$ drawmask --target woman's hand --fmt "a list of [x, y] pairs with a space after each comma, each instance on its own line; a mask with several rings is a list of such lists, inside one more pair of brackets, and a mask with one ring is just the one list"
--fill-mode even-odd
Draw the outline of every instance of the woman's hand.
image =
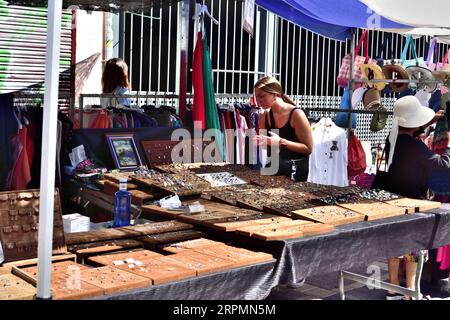
[[280, 136], [275, 133], [274, 133], [271, 131], [269, 131], [269, 136], [263, 135], [256, 135], [254, 138], [254, 142], [259, 146], [265, 147], [268, 146], [279, 146], [281, 138], [280, 137]]
[[440, 111], [436, 112], [434, 117], [432, 121], [433, 123], [438, 121], [440, 119], [444, 117], [445, 115], [445, 114], [444, 110], [438, 110]]

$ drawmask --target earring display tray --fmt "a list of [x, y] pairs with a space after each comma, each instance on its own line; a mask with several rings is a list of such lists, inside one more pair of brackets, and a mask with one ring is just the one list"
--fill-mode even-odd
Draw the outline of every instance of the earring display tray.
[[114, 172], [110, 173], [106, 173], [103, 175], [106, 180], [109, 181], [116, 183], [118, 185], [120, 181], [120, 178], [125, 178], [128, 180], [127, 183], [127, 188], [130, 189], [134, 189], [134, 185], [135, 186], [130, 180], [131, 180], [131, 176], [135, 173], [131, 172]]
[[178, 265], [196, 271], [197, 276], [218, 272], [232, 268], [234, 263], [231, 261], [222, 258], [201, 253], [193, 251], [188, 251], [174, 254], [160, 258], [158, 260]]
[[[39, 222], [39, 208], [40, 192], [37, 188], [32, 190], [16, 191], [0, 192], [0, 245], [2, 246], [5, 262], [21, 260], [37, 257], [38, 234]], [[54, 255], [67, 253], [62, 218], [60, 198], [58, 189], [56, 189], [54, 195], [54, 208], [53, 251]]]
[[198, 178], [199, 177], [210, 183], [211, 187], [218, 187], [223, 186], [238, 185], [245, 184], [248, 182], [228, 172], [215, 172], [217, 173], [213, 173], [197, 174]]
[[168, 193], [174, 193], [182, 196], [201, 195], [202, 191], [210, 189], [210, 184], [206, 181], [196, 176], [193, 172], [187, 171], [180, 173], [168, 174], [158, 173], [153, 170], [149, 170], [152, 172], [145, 175], [136, 175], [132, 176], [132, 179], [141, 184], [157, 188]]
[[340, 204], [338, 205], [342, 207], [365, 215], [367, 220], [373, 220], [395, 216], [401, 215], [405, 214], [405, 209], [401, 207], [396, 206], [382, 202], [362, 202], [360, 203]]
[[144, 277], [110, 266], [86, 269], [80, 272], [81, 280], [98, 287], [102, 288], [104, 294], [109, 294], [148, 286], [152, 284], [152, 281], [148, 278]]
[[291, 184], [293, 184], [296, 182], [284, 176], [273, 176], [259, 175], [257, 176], [256, 176], [250, 180], [251, 183], [256, 185], [268, 188], [272, 188], [281, 187]]
[[269, 228], [253, 233], [252, 236], [253, 237], [267, 241], [281, 240], [285, 240], [295, 238], [306, 236], [310, 236], [322, 234], [331, 232], [335, 230], [334, 226], [326, 224], [318, 223], [314, 223], [312, 224], [308, 224], [290, 227], [288, 228]]
[[441, 207], [441, 203], [436, 201], [421, 200], [417, 199], [405, 198], [400, 198], [398, 199], [385, 201], [385, 203], [399, 207], [404, 208], [406, 213], [422, 212], [434, 209], [438, 209]]
[[184, 279], [194, 277], [196, 276], [196, 271], [191, 269], [186, 268], [179, 265], [170, 263], [165, 261], [161, 261], [156, 258], [151, 258], [153, 259], [148, 259], [141, 262], [137, 265], [133, 263], [129, 263], [118, 266], [114, 266], [117, 268], [151, 280], [153, 285], [156, 285], [165, 283]]
[[337, 206], [320, 206], [311, 208], [293, 211], [294, 216], [323, 223], [334, 225], [339, 225], [346, 224], [363, 221], [365, 220], [365, 215], [358, 213], [354, 211]]
[[129, 261], [133, 260], [140, 261], [146, 260], [148, 259], [162, 256], [162, 254], [148, 250], [138, 250], [136, 251], [131, 251], [104, 255], [92, 256], [86, 259], [87, 263], [91, 264], [95, 266], [115, 266], [120, 263], [125, 264]]
[[235, 206], [239, 200], [244, 199], [248, 196], [251, 196], [260, 192], [260, 188], [255, 188], [255, 186], [249, 185], [241, 185], [237, 186], [230, 186], [222, 188], [215, 190], [214, 189], [210, 192], [210, 196], [211, 200], [222, 202], [230, 205]]
[[119, 251], [135, 249], [142, 249], [145, 245], [140, 241], [132, 239], [121, 239], [119, 240], [114, 240], [95, 242], [69, 246], [69, 250], [74, 253], [77, 257], [77, 262], [84, 263], [85, 259], [90, 256]]
[[263, 207], [264, 212], [280, 215], [293, 218], [293, 212], [297, 210], [306, 209], [316, 206], [316, 204], [308, 202], [298, 201], [285, 197], [281, 197], [284, 198], [279, 201], [270, 203], [266, 206], [265, 204]]

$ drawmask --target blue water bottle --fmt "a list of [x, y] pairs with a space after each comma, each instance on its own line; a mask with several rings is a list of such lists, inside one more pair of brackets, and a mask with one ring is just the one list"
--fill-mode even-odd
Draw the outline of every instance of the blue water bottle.
[[130, 214], [131, 200], [131, 196], [127, 189], [127, 178], [120, 178], [119, 191], [115, 192], [114, 207], [114, 218], [113, 227], [121, 227], [130, 225], [131, 213]]

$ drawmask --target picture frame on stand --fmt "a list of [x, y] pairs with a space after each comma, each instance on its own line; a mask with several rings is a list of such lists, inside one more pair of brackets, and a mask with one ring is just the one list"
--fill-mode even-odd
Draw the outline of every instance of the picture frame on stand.
[[136, 144], [134, 138], [134, 133], [115, 133], [113, 134], [105, 134], [108, 146], [115, 164], [116, 168], [122, 170], [133, 170], [139, 168], [142, 164], [141, 158]]

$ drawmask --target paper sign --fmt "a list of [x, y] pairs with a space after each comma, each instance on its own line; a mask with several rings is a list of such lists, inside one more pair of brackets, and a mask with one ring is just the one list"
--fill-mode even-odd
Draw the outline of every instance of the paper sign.
[[247, 31], [253, 38], [254, 34], [254, 19], [255, 5], [255, 1], [253, 0], [245, 0], [244, 7], [244, 12], [242, 26], [243, 24], [243, 29]]

